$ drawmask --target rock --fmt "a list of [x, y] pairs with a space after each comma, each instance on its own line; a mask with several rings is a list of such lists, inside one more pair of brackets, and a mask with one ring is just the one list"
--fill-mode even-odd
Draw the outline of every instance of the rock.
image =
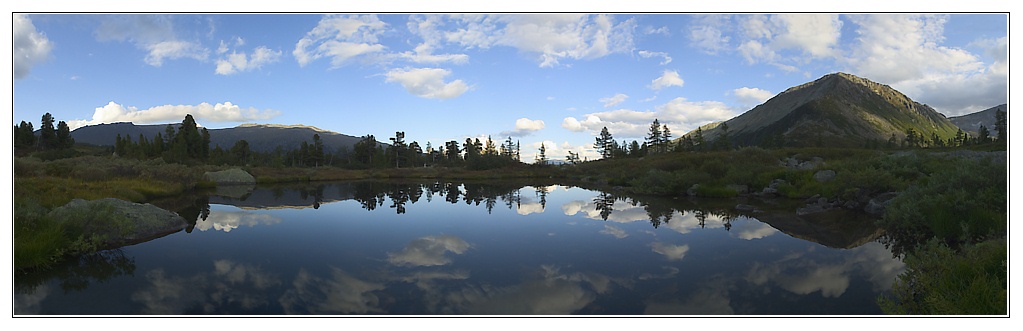
[[832, 180], [836, 176], [836, 172], [832, 170], [820, 170], [822, 171], [817, 171], [813, 176], [814, 179], [818, 182], [826, 182]]
[[250, 174], [243, 170], [236, 168], [215, 172], [206, 172], [203, 176], [203, 180], [214, 182], [218, 185], [251, 185], [256, 184], [255, 178]]
[[859, 204], [857, 201], [849, 200], [851, 201], [847, 201], [843, 204], [843, 208], [853, 210], [853, 209], [857, 209], [859, 208]]
[[775, 188], [771, 187], [766, 187], [761, 191], [761, 195], [768, 196], [772, 196], [777, 195], [779, 191]]
[[187, 227], [188, 223], [184, 218], [177, 214], [149, 204], [135, 203], [113, 198], [90, 200], [75, 199], [65, 205], [52, 210], [48, 216], [59, 222], [63, 222], [65, 227], [86, 237], [94, 239], [101, 249], [114, 248], [143, 242], [182, 230]]
[[812, 196], [803, 201], [806, 203], [809, 204], [817, 203], [821, 197], [820, 194], [816, 194]]
[[824, 206], [818, 205], [808, 205], [802, 208], [797, 208], [796, 213], [798, 216], [802, 216], [817, 213], [823, 212], [827, 210]]
[[898, 193], [892, 192], [886, 192], [888, 193], [883, 193], [869, 200], [869, 201], [864, 207], [864, 211], [869, 214], [877, 216], [883, 215], [886, 207], [890, 202]]
[[758, 209], [754, 206], [745, 204], [739, 204], [735, 206], [735, 210], [742, 211], [751, 212], [756, 210]]
[[700, 184], [694, 184], [688, 189], [687, 190], [687, 195], [692, 196], [697, 196], [696, 190], [699, 188]]

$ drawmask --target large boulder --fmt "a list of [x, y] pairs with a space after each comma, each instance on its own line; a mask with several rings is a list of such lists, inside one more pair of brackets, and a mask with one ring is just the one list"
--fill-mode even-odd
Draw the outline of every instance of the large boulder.
[[203, 180], [216, 183], [218, 186], [223, 185], [252, 185], [256, 183], [255, 177], [243, 170], [236, 168], [214, 172], [206, 172], [203, 176]]
[[833, 170], [820, 170], [822, 171], [817, 171], [813, 176], [814, 179], [818, 182], [826, 182], [830, 181], [835, 178], [836, 174], [837, 173]]
[[188, 223], [184, 218], [177, 214], [149, 204], [140, 204], [113, 198], [90, 200], [75, 199], [65, 205], [52, 210], [48, 216], [59, 222], [63, 222], [65, 227], [74, 234], [79, 234], [93, 241], [102, 249], [114, 248], [143, 242], [179, 231], [187, 227]]
[[869, 214], [877, 216], [883, 216], [886, 208], [893, 198], [897, 196], [897, 193], [893, 192], [886, 192], [888, 193], [883, 193], [869, 200], [869, 201], [864, 207], [864, 211]]

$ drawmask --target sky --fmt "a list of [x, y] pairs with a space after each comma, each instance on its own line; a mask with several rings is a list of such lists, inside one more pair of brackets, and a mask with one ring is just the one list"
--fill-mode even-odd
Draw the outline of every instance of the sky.
[[397, 14], [361, 12], [352, 14], [91, 14], [12, 14], [12, 104], [14, 125], [26, 120], [38, 128], [41, 115], [48, 112], [73, 127], [103, 123], [161, 124], [179, 122], [189, 113], [205, 128], [224, 128], [246, 123], [306, 125], [354, 136], [371, 134], [383, 142], [403, 130], [406, 141], [437, 147], [448, 141], [491, 137], [497, 145], [509, 138], [521, 143], [523, 160], [531, 161], [542, 142], [549, 158], [563, 159], [570, 150], [588, 159], [600, 158], [592, 146], [599, 131], [606, 126], [617, 141], [642, 140], [654, 119], [668, 126], [675, 138], [704, 124], [733, 118], [787, 89], [835, 72], [848, 72], [890, 86], [948, 116], [964, 115], [1008, 102], [1008, 14], [845, 14], [831, 13], [705, 14], [681, 13], [623, 14], [592, 12], [584, 14], [522, 13], [472, 14]]

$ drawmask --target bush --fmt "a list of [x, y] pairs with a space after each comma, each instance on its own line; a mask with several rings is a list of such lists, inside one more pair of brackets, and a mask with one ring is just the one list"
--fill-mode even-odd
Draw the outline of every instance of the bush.
[[901, 241], [900, 246], [911, 247], [932, 237], [936, 237], [951, 245], [977, 242], [985, 239], [1004, 235], [1007, 229], [1007, 165], [980, 161], [957, 159], [946, 161], [946, 167], [921, 180], [918, 184], [910, 187], [891, 201], [880, 223], [896, 241]]
[[888, 314], [953, 315], [1007, 315], [1007, 241], [1002, 238], [963, 247], [962, 252], [958, 253], [938, 240], [932, 240], [905, 258], [906, 271], [900, 275], [893, 286], [892, 295], [879, 297], [878, 302], [883, 311]]

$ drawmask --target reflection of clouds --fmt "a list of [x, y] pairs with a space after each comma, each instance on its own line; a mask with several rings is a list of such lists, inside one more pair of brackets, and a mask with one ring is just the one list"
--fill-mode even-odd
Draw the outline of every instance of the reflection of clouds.
[[542, 266], [542, 272], [539, 278], [517, 285], [501, 287], [486, 285], [474, 287], [465, 287], [445, 294], [446, 304], [442, 313], [475, 314], [489, 315], [504, 314], [528, 315], [535, 314], [560, 315], [572, 314], [583, 308], [596, 299], [597, 295], [608, 292], [613, 281], [605, 276], [593, 273], [563, 273], [555, 266]]
[[388, 261], [394, 265], [403, 266], [434, 266], [445, 265], [452, 262], [444, 254], [449, 251], [458, 254], [462, 254], [471, 247], [468, 243], [455, 236], [449, 235], [442, 235], [440, 236], [430, 236], [416, 239], [409, 243], [401, 252], [393, 253], [389, 253]]
[[693, 211], [688, 211], [684, 215], [678, 212], [675, 212], [670, 222], [666, 224], [662, 224], [661, 227], [667, 228], [682, 234], [686, 234], [690, 232], [694, 229], [705, 228], [711, 229], [724, 227], [721, 217], [710, 213], [705, 213], [705, 221], [702, 227], [698, 218], [696, 217], [697, 213]]
[[819, 291], [823, 297], [840, 297], [848, 287], [850, 282], [845, 265], [817, 265], [816, 261], [798, 261], [792, 260], [789, 264], [780, 263], [765, 265], [758, 263], [753, 266], [747, 278], [751, 282], [757, 285], [763, 285], [768, 282], [772, 282], [778, 286], [793, 293], [804, 295]]
[[555, 190], [561, 189], [563, 191], [567, 191], [568, 187], [563, 186], [559, 185], [551, 185], [549, 186], [524, 186], [523, 189], [532, 189], [537, 192], [543, 191], [544, 192], [551, 192]]
[[12, 304], [13, 312], [16, 315], [30, 315], [41, 314], [41, 302], [52, 293], [49, 286], [45, 284], [32, 288], [32, 293], [21, 293], [15, 291]]
[[[742, 239], [749, 240], [764, 238], [779, 232], [778, 230], [765, 223], [742, 216], [732, 222], [731, 232], [736, 234], [737, 237]], [[740, 220], [744, 220], [741, 222], [737, 222]]]
[[671, 261], [679, 261], [683, 259], [686, 253], [689, 249], [689, 245], [675, 245], [667, 244], [660, 242], [653, 242], [651, 245], [653, 251], [659, 254], [663, 255]]
[[[634, 205], [624, 201], [616, 200], [612, 205], [613, 210], [606, 221], [621, 223], [627, 223], [639, 221], [649, 221], [650, 218], [642, 206]], [[597, 210], [597, 204], [591, 201], [575, 200], [567, 203], [562, 206], [562, 210], [566, 216], [572, 216], [581, 213], [587, 218], [597, 220], [603, 220], [599, 210]]]
[[610, 235], [620, 239], [627, 237], [628, 235], [624, 230], [608, 224], [604, 224], [604, 229], [598, 233]]
[[396, 277], [397, 280], [408, 283], [414, 283], [421, 289], [429, 291], [435, 288], [435, 283], [439, 281], [450, 280], [464, 280], [468, 279], [470, 275], [468, 271], [461, 270], [457, 271], [444, 271], [430, 270], [428, 271], [423, 271], [415, 272], [410, 275]]
[[640, 280], [666, 279], [675, 277], [679, 273], [679, 269], [675, 267], [665, 266], [661, 267], [666, 271], [662, 274], [658, 274], [644, 273], [638, 276], [639, 281]]
[[730, 315], [735, 314], [730, 301], [727, 281], [719, 281], [709, 283], [700, 285], [693, 295], [684, 301], [674, 298], [662, 301], [652, 300], [648, 301], [644, 314], [653, 315]]
[[874, 289], [880, 291], [889, 290], [891, 287], [895, 278], [905, 270], [905, 265], [903, 261], [892, 258], [892, 253], [880, 243], [876, 242], [872, 242], [853, 249], [857, 254], [852, 258], [854, 263], [861, 266], [861, 270], [873, 285]]
[[245, 312], [268, 304], [270, 299], [265, 296], [265, 290], [280, 283], [278, 279], [256, 267], [224, 260], [214, 261], [214, 271], [210, 273], [201, 273], [188, 277], [167, 277], [162, 269], [156, 269], [147, 273], [145, 277], [149, 282], [149, 286], [133, 294], [131, 299], [143, 305], [140, 313], [155, 315], [178, 315], [187, 313], [198, 307], [202, 313], [228, 313], [231, 307], [239, 306]]
[[518, 207], [516, 211], [519, 215], [527, 215], [537, 213], [544, 213], [544, 206], [538, 202], [523, 202], [519, 204], [518, 203]]
[[874, 289], [879, 291], [889, 289], [896, 276], [904, 270], [904, 263], [892, 258], [890, 252], [879, 243], [873, 242], [851, 250], [855, 253], [839, 263], [825, 265], [799, 257], [802, 255], [790, 255], [774, 263], [768, 264], [755, 264], [751, 270], [747, 273], [746, 280], [757, 285], [761, 285], [771, 282], [790, 292], [804, 295], [818, 291], [825, 297], [839, 297], [845, 292], [850, 283], [852, 273], [863, 273], [873, 285]]
[[243, 225], [250, 227], [261, 225], [268, 225], [280, 223], [282, 220], [278, 217], [269, 214], [265, 214], [239, 211], [211, 211], [206, 220], [198, 220], [196, 224], [195, 229], [202, 231], [206, 231], [210, 229], [221, 231], [228, 232]]
[[385, 311], [379, 307], [380, 301], [378, 296], [372, 292], [385, 289], [384, 284], [364, 281], [356, 278], [337, 268], [332, 268], [331, 278], [321, 278], [311, 274], [304, 269], [301, 269], [293, 282], [293, 288], [286, 291], [279, 300], [286, 314], [351, 314], [384, 313]]

